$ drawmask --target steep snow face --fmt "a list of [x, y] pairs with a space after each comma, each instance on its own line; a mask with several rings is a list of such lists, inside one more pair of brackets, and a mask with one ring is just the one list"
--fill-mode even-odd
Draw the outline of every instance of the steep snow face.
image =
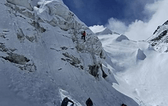
[[153, 36], [152, 36], [147, 40], [156, 51], [163, 52], [167, 52], [168, 50], [168, 21], [166, 21], [163, 25], [159, 26], [158, 27], [153, 34]]
[[168, 73], [167, 68], [168, 54], [164, 52], [162, 53], [156, 51], [152, 48], [148, 42], [142, 41], [135, 42], [127, 39], [119, 41], [116, 39], [121, 38], [123, 38], [119, 35], [114, 34], [112, 35], [103, 35], [98, 36], [101, 41], [104, 48], [109, 58], [106, 59], [106, 63], [105, 66], [110, 67], [111, 65], [111, 68], [118, 83], [113, 85], [116, 89], [117, 90], [131, 97], [136, 101], [138, 102], [140, 106], [167, 106], [168, 104], [167, 102], [168, 98], [168, 90], [167, 92], [168, 87], [167, 83], [168, 77], [167, 79]]
[[[77, 106], [84, 106], [86, 101], [89, 97], [92, 99], [95, 106], [102, 106], [121, 105], [123, 102], [130, 106], [137, 106], [138, 104], [128, 97], [115, 90], [111, 85], [112, 83], [116, 82], [114, 77], [109, 69], [103, 65], [105, 57], [105, 53], [99, 40], [89, 29], [86, 25], [82, 22], [63, 4], [62, 0], [21, 0], [1, 0], [0, 3], [0, 52], [0, 86], [0, 105], [5, 106], [11, 106], [15, 105], [20, 106], [59, 106], [63, 98], [66, 96], [73, 100]], [[81, 37], [81, 32], [85, 30], [87, 34], [85, 43]]]

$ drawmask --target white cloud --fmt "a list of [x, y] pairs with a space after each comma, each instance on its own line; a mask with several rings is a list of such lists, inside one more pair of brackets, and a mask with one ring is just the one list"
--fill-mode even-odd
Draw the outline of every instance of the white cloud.
[[159, 8], [159, 5], [162, 5], [160, 3], [162, 2], [159, 1], [157, 1], [151, 4], [146, 4], [145, 9], [146, 14], [147, 13], [151, 13], [151, 12], [155, 13]]
[[126, 27], [125, 23], [113, 18], [112, 18], [108, 20], [108, 24], [106, 26], [100, 25], [96, 25], [88, 27], [95, 33], [103, 31], [106, 27], [107, 27], [113, 31], [117, 32], [118, 33], [124, 33], [127, 29], [127, 25]]
[[124, 22], [118, 20], [113, 18], [111, 18], [108, 20], [108, 24], [107, 27], [113, 31], [117, 32], [122, 34], [123, 33], [127, 30], [127, 27]]
[[146, 12], [151, 13], [153, 12], [153, 14], [150, 19], [146, 22], [140, 21], [136, 21], [130, 25], [129, 26], [129, 27], [126, 33], [125, 34], [129, 37], [131, 38], [129, 39], [138, 40], [144, 40], [151, 36], [152, 36], [153, 32], [156, 30], [157, 26], [162, 25], [167, 19], [168, 21], [168, 16], [167, 12], [168, 8], [168, 1], [166, 0], [159, 0], [161, 1], [156, 1], [152, 4], [147, 4], [146, 7]]
[[130, 24], [131, 25], [126, 26], [125, 23], [113, 18], [109, 19], [107, 26], [114, 31], [121, 33], [123, 33], [129, 37], [130, 39], [135, 40], [144, 40], [151, 36], [152, 36], [153, 32], [156, 30], [157, 26], [161, 25], [166, 21], [168, 20], [168, 16], [167, 12], [168, 8], [168, 0], [158, 0], [151, 4], [146, 4], [144, 12], [147, 14], [145, 15], [151, 16], [149, 20], [134, 20], [136, 21]]
[[130, 24], [126, 32], [125, 31], [125, 35], [129, 37], [129, 39], [136, 40], [142, 40], [146, 39], [146, 36], [143, 35], [145, 34], [145, 35], [148, 33], [149, 33], [147, 29], [146, 28], [148, 25], [148, 23], [144, 23], [144, 22], [140, 20], [136, 20], [134, 23]]
[[96, 25], [88, 27], [95, 33], [103, 31], [105, 28], [103, 25]]

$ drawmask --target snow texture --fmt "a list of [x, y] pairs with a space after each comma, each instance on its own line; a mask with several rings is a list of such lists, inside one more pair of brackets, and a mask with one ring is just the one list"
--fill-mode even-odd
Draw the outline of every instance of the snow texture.
[[[168, 90], [167, 79], [168, 74], [167, 69], [167, 62], [168, 56], [167, 52], [159, 52], [154, 49], [153, 48], [149, 42], [144, 41], [140, 41], [122, 40], [121, 42], [117, 42], [116, 39], [121, 36], [120, 35], [114, 34], [110, 35], [100, 35], [98, 36], [102, 43], [103, 48], [104, 48], [107, 53], [108, 57], [108, 59], [106, 59], [106, 66], [110, 68], [110, 66], [113, 72], [117, 82], [113, 84], [113, 87], [117, 90], [134, 99], [141, 106], [167, 106], [168, 95], [167, 88]], [[162, 34], [162, 31], [167, 30], [166, 26], [163, 30], [159, 29], [158, 31]]]
[[[85, 102], [90, 96], [95, 106], [120, 106], [123, 102], [129, 106], [139, 106], [136, 102], [129, 97], [119, 92], [112, 87], [112, 84], [117, 83], [110, 65], [108, 65], [105, 60], [107, 55], [103, 49], [102, 44], [96, 35], [93, 34], [86, 25], [77, 18], [75, 14], [69, 11], [68, 7], [63, 4], [62, 0], [13, 0], [1, 0], [0, 3], [0, 74], [0, 106], [60, 106], [61, 102], [65, 96], [69, 98], [75, 102], [76, 106], [85, 106]], [[86, 43], [81, 38], [81, 32], [85, 30], [86, 32]], [[120, 66], [115, 63], [115, 68]]]

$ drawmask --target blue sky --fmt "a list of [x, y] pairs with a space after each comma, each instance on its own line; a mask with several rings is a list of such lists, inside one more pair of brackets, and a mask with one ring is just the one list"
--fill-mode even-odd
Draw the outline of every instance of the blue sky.
[[107, 27], [113, 31], [122, 34], [126, 35], [129, 39], [136, 40], [144, 40], [151, 36], [158, 26], [163, 24], [164, 22], [168, 20], [168, 14], [166, 14], [168, 9], [168, 0], [63, 0], [63, 1], [69, 8], [69, 9], [77, 15], [81, 21], [83, 21], [94, 33], [102, 31], [103, 29]]
[[113, 17], [114, 18], [124, 22], [128, 25], [129, 24], [137, 19], [140, 20], [144, 20], [150, 18], [146, 15], [144, 15], [144, 10], [145, 4], [150, 3], [151, 3], [155, 0], [63, 0], [64, 2], [69, 8], [72, 11], [87, 25], [89, 26], [96, 25], [103, 25], [107, 24], [108, 20], [109, 19]]

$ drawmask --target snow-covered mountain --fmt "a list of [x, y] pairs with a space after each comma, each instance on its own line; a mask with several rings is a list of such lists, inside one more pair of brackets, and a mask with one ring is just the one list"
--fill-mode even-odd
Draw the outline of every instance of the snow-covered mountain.
[[168, 50], [168, 32], [167, 34], [168, 30], [168, 21], [166, 21], [163, 25], [159, 26], [158, 27], [154, 32], [152, 37], [151, 35], [150, 39], [149, 37], [147, 40], [156, 51], [163, 52], [167, 52]]
[[[103, 50], [102, 45], [97, 36], [92, 33], [86, 25], [77, 18], [75, 14], [68, 9], [61, 0], [1, 0], [0, 3], [0, 41], [0, 106], [60, 106], [62, 99], [66, 96], [75, 102], [76, 106], [85, 106], [85, 102], [89, 97], [92, 99], [95, 106], [120, 106], [123, 102], [129, 106], [139, 106], [136, 102], [127, 96], [119, 92], [112, 87], [112, 83], [117, 83], [113, 74], [114, 70], [110, 67], [104, 59], [108, 59], [106, 52]], [[85, 43], [81, 38], [81, 32], [85, 30], [87, 34]], [[119, 38], [121, 42], [123, 37]], [[116, 63], [114, 67], [118, 67]]]
[[[114, 75], [118, 84], [113, 84], [113, 87], [117, 90], [129, 96], [139, 103], [140, 106], [167, 106], [168, 104], [167, 102], [168, 98], [168, 93], [167, 89], [168, 89], [167, 81], [168, 71], [167, 72], [168, 66], [167, 64], [168, 60], [168, 56], [167, 52], [160, 52], [156, 51], [162, 49], [156, 49], [156, 47], [161, 47], [161, 44], [162, 45], [167, 48], [166, 40], [167, 38], [167, 22], [162, 26], [160, 26], [160, 27], [150, 39], [154, 39], [155, 40], [141, 41], [133, 41], [129, 40], [126, 36], [117, 34], [100, 35], [98, 36], [102, 43], [103, 48], [104, 48], [107, 53], [106, 64], [103, 64], [113, 70]], [[156, 43], [158, 44], [151, 46], [151, 44], [155, 44]], [[168, 49], [164, 49], [162, 50], [166, 50]], [[156, 39], [159, 38], [158, 40]]]

